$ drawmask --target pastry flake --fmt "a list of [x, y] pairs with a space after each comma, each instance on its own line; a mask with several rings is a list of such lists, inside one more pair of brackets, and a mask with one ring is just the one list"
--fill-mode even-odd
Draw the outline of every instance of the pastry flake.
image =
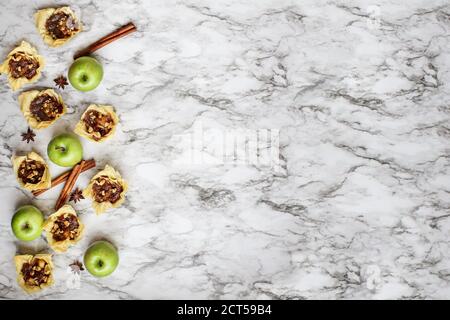
[[28, 293], [32, 293], [37, 292], [47, 287], [51, 286], [54, 282], [52, 256], [49, 254], [39, 254], [35, 255], [18, 255], [14, 257], [14, 260], [16, 268], [18, 284]]
[[104, 169], [96, 174], [91, 180], [87, 188], [83, 191], [83, 195], [92, 199], [92, 205], [97, 215], [100, 214], [113, 207], [119, 207], [124, 202], [126, 193], [128, 189], [128, 185], [121, 177], [119, 173], [113, 167], [106, 165]]
[[30, 126], [34, 129], [40, 129], [47, 128], [62, 116], [66, 111], [66, 106], [63, 101], [61, 96], [52, 89], [47, 89], [45, 90], [35, 90], [23, 92], [18, 98], [21, 111]]
[[59, 253], [64, 252], [72, 245], [74, 245], [80, 240], [84, 230], [84, 226], [79, 219], [74, 209], [69, 205], [65, 205], [48, 217], [42, 228], [46, 231], [46, 235], [49, 245], [54, 251]]
[[82, 30], [82, 26], [72, 9], [67, 6], [56, 8], [49, 8], [38, 10], [35, 15], [36, 26], [45, 43], [52, 47], [57, 47], [66, 43]]
[[47, 165], [43, 158], [38, 154], [34, 152], [30, 152], [25, 156], [19, 156], [13, 157], [12, 161], [13, 165], [13, 169], [16, 175], [18, 181], [21, 187], [30, 191], [49, 188], [51, 185], [51, 178], [49, 170]]
[[77, 124], [74, 130], [75, 133], [88, 139], [95, 142], [102, 142], [108, 139], [114, 135], [119, 120], [112, 106], [91, 104], [82, 115], [80, 120]]
[[38, 54], [37, 50], [26, 41], [22, 41], [21, 44], [10, 52], [4, 62], [0, 66], [0, 73], [4, 73], [7, 74], [9, 83], [13, 91], [20, 89], [24, 85], [32, 83], [36, 81], [40, 78], [41, 72], [45, 64], [43, 57]]

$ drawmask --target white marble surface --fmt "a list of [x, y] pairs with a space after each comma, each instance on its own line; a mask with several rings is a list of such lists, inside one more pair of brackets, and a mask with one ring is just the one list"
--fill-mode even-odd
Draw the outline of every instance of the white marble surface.
[[[301, 1], [273, 0], [173, 1], [169, 0], [141, 1], [7, 1], [0, 11], [0, 54], [2, 58], [22, 39], [30, 41], [45, 57], [48, 62], [38, 86], [53, 86], [53, 79], [68, 69], [74, 52], [121, 25], [133, 20], [140, 32], [97, 52], [105, 68], [105, 78], [98, 90], [82, 94], [69, 87], [62, 92], [70, 111], [56, 125], [37, 133], [36, 142], [27, 146], [19, 136], [28, 127], [18, 108], [17, 93], [11, 93], [4, 76], [0, 78], [0, 206], [0, 297], [6, 299], [30, 298], [63, 299], [257, 298], [262, 299], [294, 298], [359, 299], [450, 298], [450, 162], [450, 84], [450, 6], [446, 0], [385, 1]], [[17, 186], [9, 159], [14, 153], [34, 149], [45, 155], [46, 144], [55, 133], [71, 130], [89, 102], [110, 103], [116, 107], [121, 121], [117, 135], [109, 142], [98, 146], [83, 140], [86, 158], [95, 157], [101, 166], [110, 162], [131, 184], [125, 205], [97, 218], [86, 200], [75, 205], [88, 229], [84, 239], [64, 255], [54, 255], [57, 285], [39, 294], [27, 297], [17, 285], [12, 259], [17, 252], [48, 251], [44, 238], [29, 245], [14, 240], [9, 222], [16, 206], [32, 202], [49, 215], [60, 188], [36, 200]], [[179, 164], [180, 138], [199, 125], [223, 130], [280, 129], [280, 168], [237, 163], [193, 165]], [[79, 8], [86, 30], [69, 44], [56, 50], [46, 47], [35, 30], [32, 15], [37, 8], [70, 3]], [[92, 239], [109, 238], [120, 249], [121, 265], [111, 277], [98, 280], [83, 271], [79, 289], [70, 289], [66, 284], [68, 264], [81, 257]], [[78, 186], [84, 186], [93, 172], [83, 174]], [[53, 176], [62, 170], [52, 165]], [[210, 153], [208, 140], [203, 152]]]

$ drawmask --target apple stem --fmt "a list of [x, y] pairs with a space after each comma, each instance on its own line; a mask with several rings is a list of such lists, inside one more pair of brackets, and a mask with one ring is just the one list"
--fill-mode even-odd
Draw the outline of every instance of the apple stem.
[[60, 146], [56, 146], [55, 148], [56, 150], [60, 150], [64, 152], [65, 150], [65, 148]]

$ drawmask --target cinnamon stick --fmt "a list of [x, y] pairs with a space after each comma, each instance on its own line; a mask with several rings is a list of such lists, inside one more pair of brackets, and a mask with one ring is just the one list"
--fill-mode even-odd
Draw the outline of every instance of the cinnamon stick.
[[82, 56], [88, 55], [109, 44], [114, 41], [126, 36], [127, 35], [136, 31], [137, 29], [134, 24], [130, 22], [98, 40], [90, 45], [86, 48], [78, 52], [74, 57], [74, 60]]
[[55, 210], [59, 209], [66, 203], [67, 199], [75, 184], [77, 180], [85, 163], [85, 161], [83, 160], [73, 168], [57, 201], [55, 206]]
[[[54, 187], [66, 181], [67, 181], [68, 178], [72, 171], [73, 170], [70, 170], [60, 175], [52, 180], [50, 188], [37, 190], [32, 191], [32, 193], [35, 197], [40, 195], [44, 193]], [[95, 167], [96, 165], [94, 158], [86, 161], [81, 171], [81, 173], [91, 169]]]
[[107, 35], [96, 41], [97, 42], [102, 42], [106, 40], [110, 39], [116, 36], [121, 33], [126, 32], [127, 32], [130, 30], [136, 31], [136, 26], [131, 22], [130, 22], [125, 25], [117, 29], [113, 32]]

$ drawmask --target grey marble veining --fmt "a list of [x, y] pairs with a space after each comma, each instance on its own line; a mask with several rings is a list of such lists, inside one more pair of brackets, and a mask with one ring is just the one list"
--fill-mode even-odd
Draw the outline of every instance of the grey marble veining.
[[[140, 31], [101, 50], [96, 54], [105, 67], [105, 77], [100, 87], [91, 93], [80, 93], [69, 87], [61, 93], [69, 107], [68, 113], [50, 128], [38, 132], [35, 143], [27, 145], [19, 136], [28, 127], [18, 107], [17, 94], [9, 89], [5, 76], [0, 77], [0, 227], [0, 297], [6, 299], [31, 298], [58, 299], [104, 298], [108, 299], [243, 298], [270, 299], [362, 299], [450, 298], [450, 145], [450, 66], [450, 5], [445, 0], [385, 1], [287, 1], [283, 0], [225, 1], [89, 1], [10, 1], [1, 5], [0, 52], [2, 59], [22, 38], [35, 45], [48, 62], [38, 86], [54, 87], [52, 79], [68, 70], [74, 52], [121, 25], [133, 20]], [[114, 140], [98, 145], [82, 140], [87, 158], [94, 157], [101, 166], [109, 163], [118, 169], [131, 186], [124, 206], [97, 217], [86, 200], [74, 205], [86, 225], [86, 236], [65, 254], [54, 255], [56, 285], [30, 297], [18, 287], [12, 257], [18, 252], [48, 251], [44, 238], [27, 245], [15, 240], [10, 229], [10, 218], [18, 205], [31, 202], [50, 215], [60, 187], [36, 199], [17, 186], [9, 159], [14, 153], [34, 149], [44, 155], [47, 143], [55, 133], [72, 130], [84, 109], [91, 102], [114, 104], [120, 117], [120, 126]], [[230, 161], [214, 164], [204, 160], [213, 154], [214, 136], [206, 134], [200, 150], [204, 164], [178, 162], [193, 129], [201, 125], [204, 131], [279, 130], [279, 162], [276, 167]], [[56, 49], [48, 48], [36, 32], [32, 15], [39, 8], [72, 3], [79, 10], [85, 30], [67, 45]], [[81, 257], [91, 241], [98, 238], [109, 238], [120, 250], [121, 265], [111, 277], [98, 280], [83, 271], [79, 289], [67, 285], [69, 263]], [[83, 174], [77, 185], [84, 187], [93, 172]], [[52, 164], [53, 176], [62, 171]]]

